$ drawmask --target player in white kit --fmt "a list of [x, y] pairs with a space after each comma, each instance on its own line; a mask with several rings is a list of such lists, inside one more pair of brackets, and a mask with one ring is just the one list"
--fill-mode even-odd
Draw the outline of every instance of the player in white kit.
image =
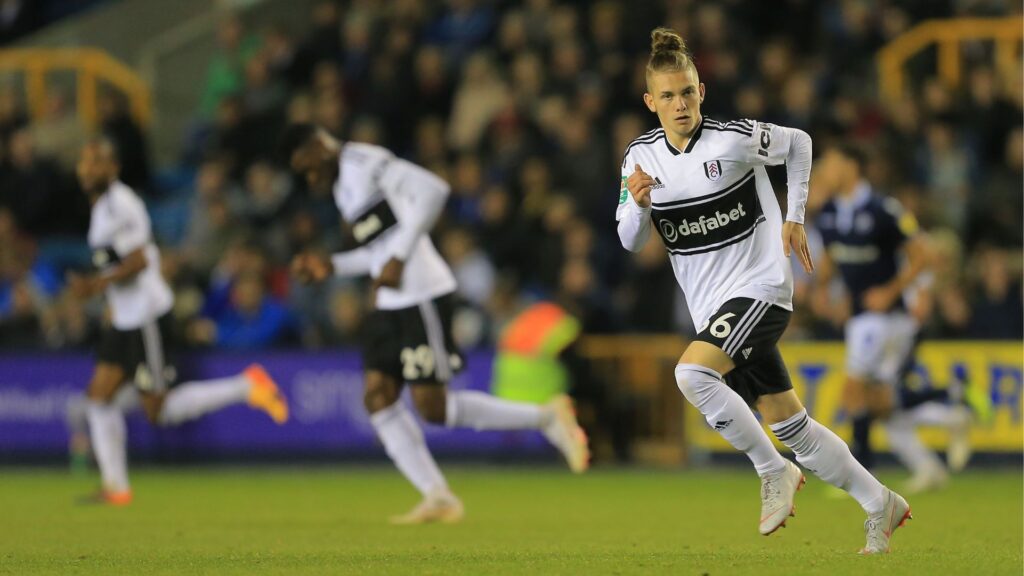
[[99, 493], [87, 501], [116, 505], [126, 505], [133, 499], [127, 473], [126, 428], [122, 408], [113, 401], [119, 389], [126, 384], [134, 384], [142, 394], [142, 405], [148, 419], [155, 425], [176, 425], [233, 404], [247, 402], [251, 407], [264, 411], [281, 425], [288, 419], [288, 406], [273, 380], [259, 365], [253, 365], [237, 376], [198, 382], [176, 383], [176, 373], [168, 354], [174, 350], [169, 324], [174, 295], [161, 274], [159, 252], [152, 239], [150, 221], [142, 200], [127, 186], [118, 180], [119, 165], [114, 145], [106, 138], [94, 138], [83, 147], [77, 169], [79, 181], [92, 206], [88, 239], [97, 272], [89, 276], [69, 275], [70, 289], [82, 298], [104, 293], [111, 312], [111, 327], [105, 330], [98, 345], [95, 369], [88, 386], [87, 415], [94, 453], [102, 476], [102, 486]]
[[[884, 486], [855, 460], [846, 444], [832, 432], [809, 417], [793, 388], [776, 344], [791, 316], [793, 283], [788, 255], [794, 249], [808, 274], [813, 268], [803, 224], [811, 164], [811, 139], [803, 131], [749, 120], [722, 122], [703, 117], [700, 110], [706, 89], [680, 35], [663, 27], [652, 31], [652, 51], [647, 67], [646, 108], [657, 114], [661, 127], [636, 139], [625, 151], [617, 216], [619, 238], [626, 249], [639, 252], [655, 228], [669, 253], [676, 279], [685, 295], [698, 335], [683, 353], [674, 373], [682, 393], [727, 441], [750, 458], [762, 481], [760, 532], [766, 535], [780, 528], [794, 511], [794, 496], [805, 480], [800, 469], [778, 453], [751, 409], [757, 410], [778, 439], [793, 451], [798, 462], [821, 479], [850, 493], [867, 512], [865, 554], [887, 552], [892, 531], [910, 517], [910, 508], [904, 499]], [[788, 208], [785, 223], [764, 166], [785, 163], [788, 169]]]
[[392, 519], [396, 523], [454, 522], [463, 518], [463, 504], [453, 495], [427, 447], [418, 422], [399, 399], [404, 384], [408, 382], [413, 402], [425, 421], [449, 427], [466, 427], [482, 430], [538, 429], [562, 452], [574, 473], [586, 470], [590, 459], [585, 436], [577, 424], [570, 400], [563, 395], [544, 407], [507, 401], [477, 391], [448, 391], [446, 385], [463, 366], [463, 358], [454, 345], [451, 332], [455, 278], [428, 236], [445, 205], [450, 185], [430, 172], [378, 146], [336, 140], [324, 130], [308, 124], [290, 126], [282, 140], [282, 156], [296, 173], [303, 175], [311, 188], [330, 187], [343, 220], [350, 226], [350, 249], [328, 257], [310, 252], [295, 257], [292, 271], [302, 281], [322, 281], [331, 275], [354, 277], [370, 275], [373, 280], [375, 309], [368, 319], [362, 340], [365, 377], [364, 405], [387, 454], [410, 482], [421, 492], [424, 500], [409, 513]]

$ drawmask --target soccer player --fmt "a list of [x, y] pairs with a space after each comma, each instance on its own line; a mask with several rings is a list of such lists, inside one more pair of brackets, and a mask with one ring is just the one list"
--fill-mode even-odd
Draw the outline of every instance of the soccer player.
[[92, 501], [116, 505], [126, 505], [133, 499], [127, 472], [126, 429], [123, 411], [113, 400], [121, 386], [132, 383], [140, 389], [143, 409], [151, 423], [162, 426], [178, 424], [234, 404], [246, 402], [252, 407], [264, 411], [279, 425], [288, 419], [288, 406], [271, 377], [258, 365], [252, 365], [241, 374], [226, 378], [175, 385], [176, 373], [168, 357], [173, 293], [161, 275], [159, 252], [151, 236], [150, 220], [141, 199], [128, 187], [118, 180], [119, 165], [114, 145], [107, 138], [94, 138], [83, 147], [77, 167], [78, 179], [91, 204], [91, 215], [88, 238], [97, 272], [89, 276], [69, 275], [69, 288], [81, 298], [104, 293], [111, 312], [111, 327], [105, 330], [98, 346], [96, 364], [87, 392], [89, 402], [87, 412], [93, 450], [102, 476], [102, 489]]
[[375, 307], [362, 340], [365, 377], [364, 403], [383, 446], [398, 469], [424, 497], [410, 513], [391, 519], [396, 523], [455, 522], [463, 517], [463, 505], [452, 492], [429, 451], [417, 421], [399, 399], [404, 383], [409, 383], [413, 402], [425, 421], [445, 426], [492, 430], [539, 429], [564, 456], [573, 472], [582, 472], [588, 467], [589, 455], [586, 438], [576, 421], [570, 400], [563, 394], [544, 406], [505, 401], [477, 391], [448, 391], [445, 386], [463, 366], [463, 358], [453, 345], [451, 330], [455, 278], [428, 235], [445, 204], [450, 186], [425, 169], [397, 157], [384, 148], [368, 144], [338, 141], [322, 129], [306, 123], [290, 126], [282, 139], [283, 157], [295, 172], [304, 176], [310, 188], [330, 187], [343, 220], [350, 225], [353, 248], [328, 257], [313, 253], [298, 254], [293, 262], [293, 273], [302, 281], [322, 281], [330, 276], [371, 276]]
[[918, 285], [931, 260], [929, 245], [912, 214], [903, 210], [897, 199], [878, 196], [864, 176], [866, 156], [854, 146], [839, 144], [831, 146], [818, 160], [814, 186], [830, 196], [816, 222], [825, 250], [819, 258], [816, 293], [819, 310], [831, 307], [827, 294], [833, 271], [837, 270], [851, 302], [852, 316], [845, 324], [847, 378], [843, 405], [852, 418], [854, 455], [866, 467], [871, 467], [873, 459], [869, 438], [870, 423], [875, 417], [883, 421], [892, 450], [913, 474], [906, 489], [912, 493], [941, 487], [947, 480], [946, 468], [936, 454], [926, 448], [915, 435], [919, 424], [937, 424], [949, 428], [948, 462], [951, 470], [962, 470], [970, 456], [969, 431], [970, 412], [961, 401], [970, 401], [959, 381], [939, 390], [916, 390], [911, 384], [919, 323], [909, 312], [903, 294]]
[[[617, 231], [624, 248], [639, 252], [655, 228], [669, 253], [676, 278], [684, 293], [698, 334], [682, 355], [675, 371], [678, 387], [716, 431], [751, 460], [761, 480], [762, 508], [759, 529], [765, 536], [780, 528], [794, 511], [794, 495], [805, 480], [801, 470], [778, 453], [751, 409], [757, 410], [779, 440], [793, 451], [799, 463], [823, 480], [850, 493], [867, 513], [865, 554], [887, 552], [892, 531], [910, 517], [910, 507], [902, 497], [885, 487], [855, 460], [844, 441], [809, 416], [795, 393], [777, 343], [791, 316], [793, 283], [788, 257], [792, 248], [809, 274], [813, 268], [803, 224], [811, 162], [811, 139], [803, 131], [749, 120], [722, 122], [702, 116], [700, 108], [706, 90], [681, 37], [671, 29], [659, 28], [652, 31], [652, 48], [646, 71], [645, 105], [658, 117], [661, 127], [645, 134], [628, 145], [622, 165]], [[785, 223], [764, 166], [784, 163], [788, 171], [788, 208]]]

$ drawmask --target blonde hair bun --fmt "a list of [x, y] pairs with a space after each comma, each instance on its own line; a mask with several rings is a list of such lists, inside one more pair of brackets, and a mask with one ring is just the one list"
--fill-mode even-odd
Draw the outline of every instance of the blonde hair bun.
[[663, 27], [655, 28], [651, 33], [651, 55], [666, 52], [681, 52], [685, 54], [687, 50], [685, 42], [678, 33], [671, 29]]

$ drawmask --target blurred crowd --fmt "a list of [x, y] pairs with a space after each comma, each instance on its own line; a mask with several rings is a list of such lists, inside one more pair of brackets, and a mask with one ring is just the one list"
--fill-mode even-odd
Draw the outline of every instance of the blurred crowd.
[[[251, 28], [231, 14], [223, 17], [196, 116], [180, 158], [181, 179], [160, 178], [147, 159], [147, 136], [116, 92], [100, 95], [101, 129], [116, 139], [122, 155], [123, 179], [139, 191], [151, 208], [166, 275], [178, 293], [175, 314], [183, 340], [198, 347], [335, 346], [355, 343], [367, 308], [365, 282], [338, 280], [310, 288], [288, 279], [287, 262], [301, 249], [340, 250], [343, 236], [333, 197], [308, 190], [279, 164], [274, 152], [280, 131], [288, 122], [314, 121], [342, 138], [379, 144], [441, 175], [452, 184], [451, 198], [434, 238], [459, 280], [458, 336], [464, 346], [493, 344], [497, 328], [528, 299], [556, 300], [579, 317], [588, 332], [693, 332], [664, 250], [656, 239], [637, 255], [620, 249], [614, 225], [622, 152], [630, 141], [657, 124], [641, 101], [651, 28], [672, 26], [688, 41], [707, 92], [703, 113], [716, 119], [752, 118], [807, 130], [819, 148], [834, 138], [857, 142], [870, 151], [869, 178], [878, 191], [898, 198], [929, 231], [940, 257], [919, 302], [927, 336], [942, 338], [1022, 338], [1022, 77], [1003, 77], [994, 70], [991, 43], [969, 44], [962, 51], [965, 82], [956, 89], [943, 84], [927, 54], [911, 62], [908, 96], [890, 105], [879, 104], [874, 53], [923, 18], [1006, 15], [1006, 3], [958, 0], [781, 0], [777, 2], [622, 1], [352, 0], [315, 2], [302, 29]], [[76, 301], [63, 288], [65, 271], [89, 265], [84, 240], [89, 208], [73, 180], [76, 151], [85, 135], [66, 93], [51, 89], [44, 118], [29, 123], [19, 89], [0, 87], [0, 347], [71, 347], [89, 344], [105, 318], [101, 303]], [[823, 318], [812, 315], [808, 279], [798, 273], [792, 339], [841, 336], [842, 307]], [[812, 188], [808, 222], [825, 199]]]

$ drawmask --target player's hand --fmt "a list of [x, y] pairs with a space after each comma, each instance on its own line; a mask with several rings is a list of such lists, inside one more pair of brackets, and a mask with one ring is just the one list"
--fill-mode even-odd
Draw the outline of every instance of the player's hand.
[[399, 288], [404, 270], [404, 262], [396, 258], [391, 258], [385, 265], [379, 275], [374, 281], [374, 288], [384, 287], [395, 288]]
[[862, 303], [865, 309], [876, 312], [885, 312], [889, 310], [899, 295], [899, 293], [891, 287], [886, 285], [872, 287], [862, 295]]
[[293, 259], [291, 266], [291, 274], [302, 283], [321, 282], [325, 280], [334, 273], [333, 264], [329, 258], [319, 253], [307, 252], [296, 255]]
[[628, 177], [626, 182], [627, 188], [637, 204], [643, 208], [647, 208], [651, 206], [651, 200], [650, 195], [653, 187], [656, 183], [653, 177], [643, 171], [640, 165], [636, 163], [634, 172]]
[[782, 234], [782, 238], [784, 253], [787, 258], [791, 256], [791, 249], [796, 251], [798, 258], [807, 274], [813, 273], [814, 269], [814, 265], [809, 251], [807, 235], [803, 224], [787, 221], [783, 224]]

